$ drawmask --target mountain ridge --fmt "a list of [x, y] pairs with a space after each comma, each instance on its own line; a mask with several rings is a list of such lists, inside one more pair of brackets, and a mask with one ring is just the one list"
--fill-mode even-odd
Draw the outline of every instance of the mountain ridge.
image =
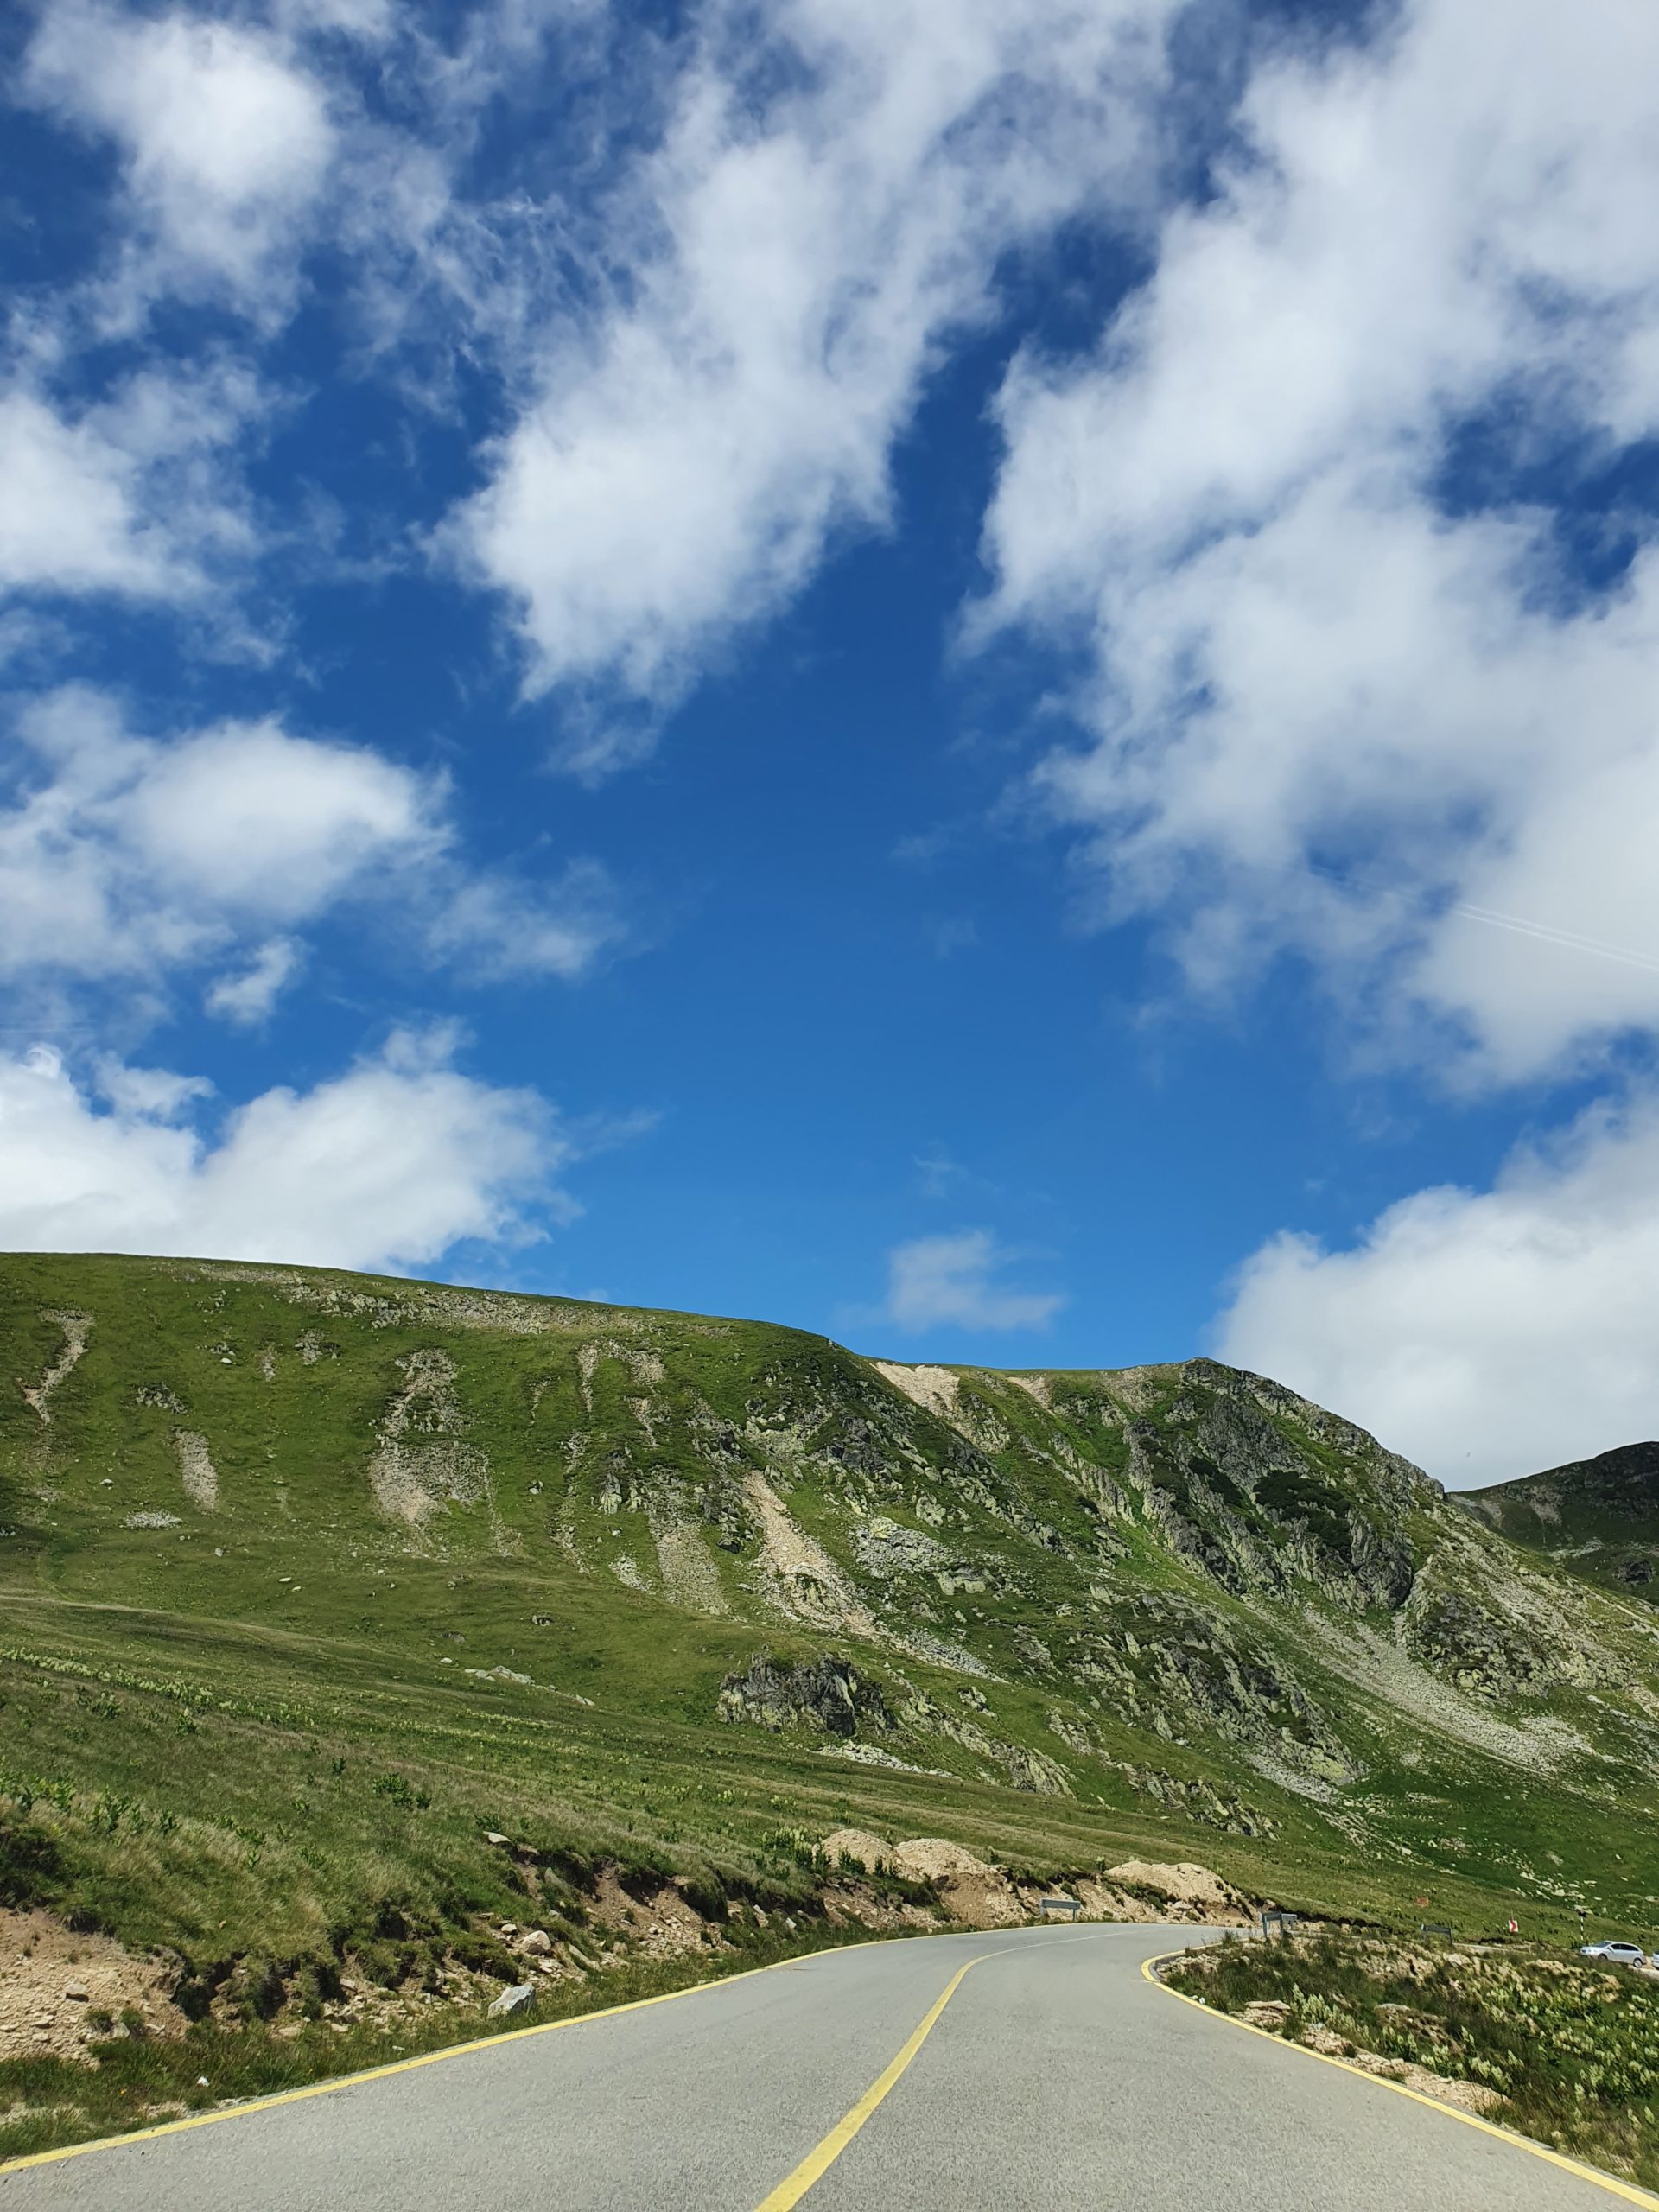
[[[1203, 1858], [1244, 1891], [1396, 1913], [1419, 1893], [1486, 1916], [1518, 1897], [1535, 1916], [1643, 1909], [1659, 1885], [1650, 1840], [1659, 1809], [1659, 1644], [1650, 1622], [1542, 1553], [1516, 1544], [1363, 1429], [1272, 1381], [1203, 1359], [1121, 1370], [1006, 1370], [874, 1359], [780, 1325], [259, 1263], [17, 1255], [0, 1262], [0, 1325], [14, 1390], [0, 1411], [0, 1573], [13, 1730], [0, 1787], [68, 1804], [57, 1842], [110, 1925], [194, 1955], [207, 1939], [172, 1876], [136, 1874], [94, 1817], [106, 1800], [149, 1806], [232, 1929], [276, 1945], [356, 1910], [366, 1862], [410, 1925], [494, 1881], [480, 1830], [539, 1834], [546, 1851], [690, 1868], [690, 1879], [779, 1880], [830, 1832], [942, 1834], [1004, 1859], [1075, 1872], [1112, 1859]], [[219, 1789], [161, 1751], [177, 1709], [224, 1714]], [[67, 1682], [106, 1681], [124, 1725], [92, 1729]]]
[[1599, 1585], [1659, 1599], [1659, 1441], [1635, 1442], [1511, 1481], [1460, 1494], [1460, 1502], [1516, 1544], [1551, 1557]]

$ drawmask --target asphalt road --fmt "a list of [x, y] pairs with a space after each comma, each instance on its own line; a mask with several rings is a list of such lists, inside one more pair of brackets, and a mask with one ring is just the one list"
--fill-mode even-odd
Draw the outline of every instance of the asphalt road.
[[795, 2202], [789, 2179], [875, 2087], [966, 1961], [978, 1958], [880, 2107], [804, 2191], [810, 2212], [1007, 2212], [1007, 2207], [1179, 2212], [1604, 2212], [1613, 2200], [1600, 2188], [1453, 2118], [1223, 2022], [1147, 1985], [1139, 1969], [1152, 1951], [1202, 1939], [1195, 1931], [1098, 1925], [954, 1936], [832, 1952], [610, 2018], [599, 2018], [167, 2135], [0, 2175], [0, 2212], [755, 2212]]

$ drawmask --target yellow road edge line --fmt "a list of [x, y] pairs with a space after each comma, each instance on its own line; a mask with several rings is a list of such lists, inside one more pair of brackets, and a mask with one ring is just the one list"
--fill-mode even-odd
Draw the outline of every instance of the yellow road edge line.
[[757, 2212], [789, 2212], [826, 2172], [867, 2123], [911, 2064], [967, 1974], [977, 1964], [996, 1954], [984, 1954], [969, 1960], [959, 1968], [894, 2058], [848, 2113], [782, 2183], [763, 2200]]
[[[182, 2119], [30, 2154], [0, 2164], [0, 2177], [99, 2152], [111, 2151], [265, 2111], [421, 2069], [438, 2063], [615, 2017], [692, 1995], [707, 1993], [801, 1961], [782, 1960], [698, 1984], [554, 2021], [488, 2035], [348, 2075], [336, 2076]], [[801, 1958], [829, 1957], [893, 1939], [878, 1938], [801, 1955]]]
[[1166, 1961], [1189, 1955], [1182, 1951], [1157, 1954], [1141, 1962], [1142, 1977], [1164, 1993], [1203, 2012], [1208, 2018], [1264, 2038], [1281, 2048], [1344, 2070], [1374, 2086], [1403, 2096], [1446, 2117], [1521, 2150], [1634, 2205], [1659, 2209], [1659, 2196], [1554, 2150], [1519, 2133], [1497, 2124], [1402, 2083], [1370, 2072], [1350, 2062], [1285, 2038], [1169, 1986], [1154, 1969]]

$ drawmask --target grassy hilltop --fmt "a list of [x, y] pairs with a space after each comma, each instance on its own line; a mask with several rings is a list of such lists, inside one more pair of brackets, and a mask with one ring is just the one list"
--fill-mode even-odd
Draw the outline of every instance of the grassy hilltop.
[[1649, 1605], [1596, 1589], [1559, 1560], [1518, 1547], [1363, 1433], [1271, 1382], [1205, 1361], [1115, 1372], [1013, 1374], [877, 1363], [790, 1329], [285, 1268], [99, 1256], [0, 1262], [0, 1904], [35, 1903], [176, 1960], [187, 2004], [278, 2011], [346, 1956], [391, 1988], [466, 1966], [511, 1974], [492, 1927], [537, 1916], [577, 1967], [593, 1963], [593, 1887], [611, 1865], [637, 1892], [674, 1874], [705, 1918], [734, 1928], [817, 1908], [810, 1847], [836, 1827], [947, 1838], [1046, 1880], [1135, 1858], [1202, 1860], [1249, 1894], [1349, 1915], [1496, 1926], [1516, 1912], [1529, 1935], [1649, 1923], [1659, 1887], [1659, 1626]]
[[1513, 1542], [1557, 1559], [1577, 1573], [1618, 1592], [1659, 1602], [1659, 1442], [1646, 1441], [1617, 1448], [1595, 1457], [1464, 1495], [1461, 1500]]

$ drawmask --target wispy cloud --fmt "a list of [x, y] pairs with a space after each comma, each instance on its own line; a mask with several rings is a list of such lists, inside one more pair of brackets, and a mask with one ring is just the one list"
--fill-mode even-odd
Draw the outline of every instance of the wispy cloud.
[[1064, 1294], [1033, 1292], [1012, 1287], [1002, 1279], [1017, 1255], [1007, 1252], [987, 1230], [972, 1229], [945, 1235], [921, 1237], [897, 1246], [888, 1255], [888, 1287], [882, 1316], [902, 1332], [919, 1333], [943, 1327], [994, 1332], [1044, 1329], [1065, 1302]]
[[296, 977], [303, 963], [303, 949], [290, 938], [271, 938], [257, 949], [251, 964], [240, 971], [217, 976], [206, 992], [203, 1003], [207, 1012], [240, 1027], [254, 1028], [268, 1020], [280, 995]]
[[605, 202], [607, 288], [597, 315], [548, 327], [535, 398], [494, 448], [487, 486], [457, 515], [449, 543], [474, 575], [505, 593], [529, 652], [532, 685], [604, 683], [651, 699], [673, 698], [740, 628], [788, 601], [837, 537], [889, 521], [888, 455], [946, 335], [988, 315], [999, 258], [1082, 207], [1145, 193], [1151, 120], [1144, 92], [1160, 68], [1163, 0], [1120, 0], [1084, 10], [1066, 0], [835, 8], [800, 0], [756, 14], [716, 3], [702, 10], [659, 141]]
[[74, 600], [121, 600], [184, 610], [198, 619], [245, 575], [251, 548], [251, 524], [241, 471], [243, 442], [267, 399], [252, 373], [212, 356], [190, 365], [134, 369], [94, 403], [53, 393], [42, 365], [24, 356], [0, 403], [0, 592]]
[[574, 861], [543, 878], [499, 869], [461, 875], [435, 906], [426, 925], [425, 942], [430, 954], [475, 983], [549, 976], [572, 982], [589, 973], [597, 963], [627, 945], [631, 933], [618, 887], [607, 869], [590, 859]]
[[[1641, 213], [1659, 188], [1647, 81], [1659, 61], [1659, 21], [1601, 0], [1567, 17], [1539, 4], [1510, 10], [1499, 52], [1479, 0], [1420, 0], [1370, 43], [1276, 50], [1256, 68], [1243, 105], [1239, 146], [1207, 205], [1172, 210], [1157, 236], [1154, 269], [1084, 362], [1021, 356], [999, 403], [1007, 449], [985, 534], [997, 582], [976, 629], [1010, 625], [1087, 650], [1095, 674], [1072, 697], [1084, 739], [1048, 761], [1039, 787], [1057, 816], [1079, 827], [1108, 887], [1106, 912], [1162, 915], [1171, 946], [1199, 989], [1225, 991], [1287, 950], [1466, 1080], [1513, 1081], [1573, 1066], [1630, 1028], [1659, 1031], [1659, 982], [1640, 961], [1588, 971], [1572, 947], [1639, 945], [1654, 934], [1651, 855], [1659, 829], [1659, 737], [1649, 707], [1659, 657], [1659, 547], [1651, 515], [1624, 518], [1642, 542], [1627, 575], [1599, 592], [1567, 577], [1550, 533], [1552, 495], [1569, 506], [1582, 489], [1582, 455], [1636, 446], [1659, 425], [1659, 242]], [[1476, 501], [1446, 495], [1459, 432], [1478, 424], [1495, 455]], [[1560, 949], [1554, 963], [1459, 916], [1535, 917], [1529, 934]], [[1348, 888], [1310, 891], [1306, 867], [1342, 853]]]

